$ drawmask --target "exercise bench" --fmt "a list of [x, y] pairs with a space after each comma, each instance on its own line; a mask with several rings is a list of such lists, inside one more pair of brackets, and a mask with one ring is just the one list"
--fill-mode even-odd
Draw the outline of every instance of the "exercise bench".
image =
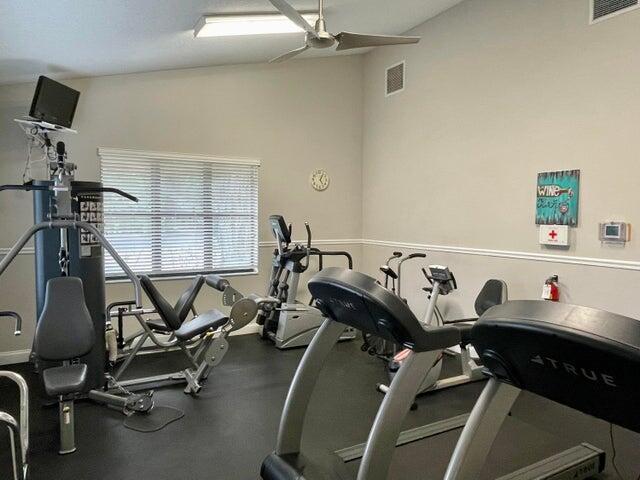
[[[113, 381], [123, 388], [144, 388], [186, 382], [185, 393], [194, 395], [199, 393], [212, 368], [220, 363], [228, 350], [228, 334], [249, 322], [234, 323], [229, 316], [214, 308], [199, 315], [195, 309], [194, 303], [204, 283], [228, 296], [236, 293], [227, 280], [215, 275], [197, 275], [173, 306], [169, 302], [159, 291], [151, 279], [145, 275], [140, 275], [140, 282], [154, 309], [141, 311], [131, 310], [124, 314], [135, 316], [142, 329], [126, 339], [124, 344], [131, 347], [124, 353], [124, 360], [112, 377]], [[182, 350], [190, 366], [180, 371], [153, 376], [123, 380], [122, 376], [149, 340], [155, 345], [155, 351]], [[145, 314], [156, 314], [159, 318], [146, 319]], [[188, 320], [190, 313], [194, 313], [194, 317]], [[119, 307], [128, 302], [118, 302]], [[121, 309], [118, 315], [124, 315]], [[161, 338], [168, 336], [168, 340]]]

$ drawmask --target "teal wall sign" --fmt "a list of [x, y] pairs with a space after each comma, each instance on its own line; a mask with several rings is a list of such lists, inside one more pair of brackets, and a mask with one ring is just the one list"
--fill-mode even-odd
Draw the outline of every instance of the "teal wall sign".
[[541, 225], [566, 225], [574, 227], [578, 225], [579, 194], [580, 178], [580, 170], [566, 170], [568, 171], [546, 172], [538, 174], [537, 191], [536, 220], [536, 224]]

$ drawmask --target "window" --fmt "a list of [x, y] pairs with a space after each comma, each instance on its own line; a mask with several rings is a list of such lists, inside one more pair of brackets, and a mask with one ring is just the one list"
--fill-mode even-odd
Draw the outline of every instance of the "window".
[[[139, 204], [113, 194], [104, 194], [104, 231], [106, 237], [134, 272], [158, 277], [191, 275], [198, 273], [233, 273], [257, 271], [258, 251], [258, 172], [259, 162], [251, 160], [229, 160], [196, 155], [162, 153], [100, 148], [98, 154], [101, 160], [101, 179], [105, 186], [119, 188], [139, 198]], [[108, 253], [105, 258], [105, 272], [108, 279], [124, 278], [124, 274]]]

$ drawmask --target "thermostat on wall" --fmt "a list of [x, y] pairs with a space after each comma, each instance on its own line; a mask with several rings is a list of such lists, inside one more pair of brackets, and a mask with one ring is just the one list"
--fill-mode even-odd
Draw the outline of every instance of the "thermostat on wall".
[[630, 224], [622, 222], [608, 222], [599, 224], [599, 238], [601, 242], [610, 243], [616, 243], [623, 244], [629, 241], [631, 228]]

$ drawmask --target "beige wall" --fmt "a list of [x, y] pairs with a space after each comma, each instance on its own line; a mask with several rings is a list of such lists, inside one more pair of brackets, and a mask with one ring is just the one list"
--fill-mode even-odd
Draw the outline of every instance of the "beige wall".
[[[625, 249], [602, 246], [598, 240], [598, 222], [619, 219], [640, 227], [640, 202], [638, 197], [640, 100], [638, 95], [640, 26], [640, 10], [592, 26], [588, 25], [589, 7], [587, 0], [468, 0], [413, 30], [423, 38], [417, 46], [378, 49], [366, 55], [363, 160], [363, 238], [385, 241], [622, 260], [640, 261], [640, 238], [636, 237]], [[640, 288], [640, 263], [632, 264], [634, 271], [456, 254], [430, 254], [431, 261], [454, 265], [462, 290], [456, 294], [458, 314], [470, 314], [473, 298], [487, 277], [503, 277], [511, 286], [512, 298], [536, 298], [547, 275], [559, 273], [565, 300], [605, 308], [640, 317], [636, 291]], [[537, 244], [537, 228], [534, 224], [536, 174], [540, 171], [582, 169], [580, 224], [571, 234], [572, 246], [568, 251], [546, 250]], [[406, 91], [388, 98], [384, 96], [384, 68], [406, 59]], [[364, 246], [365, 268], [373, 273], [391, 248]], [[419, 276], [407, 274], [407, 294], [420, 286]]]
[[[279, 65], [258, 65], [195, 69], [71, 80], [65, 82], [82, 92], [74, 126], [80, 134], [66, 138], [71, 160], [79, 164], [78, 179], [96, 179], [100, 176], [96, 147], [110, 147], [256, 158], [260, 159], [260, 241], [272, 240], [265, 221], [268, 214], [280, 212], [296, 225], [297, 239], [303, 234], [303, 221], [310, 220], [315, 239], [360, 238], [361, 228], [362, 56], [297, 61]], [[28, 113], [34, 85], [0, 86], [0, 183], [19, 183], [25, 156], [25, 138], [12, 119]], [[34, 321], [33, 274], [33, 255], [22, 255], [0, 281], [0, 308], [19, 311], [25, 318], [25, 333], [21, 339], [13, 339], [9, 324], [0, 325], [0, 352], [25, 349], [30, 347]], [[32, 205], [29, 193], [5, 192], [0, 195], [0, 248], [7, 248], [32, 221]], [[263, 246], [260, 250], [261, 275], [233, 278], [234, 284], [245, 291], [263, 292], [272, 248]], [[308, 176], [316, 168], [325, 168], [331, 176], [331, 187], [320, 194], [309, 187]], [[174, 299], [187, 281], [163, 281], [160, 289]], [[131, 297], [127, 285], [115, 284], [108, 287], [109, 299]], [[201, 298], [200, 309], [214, 305], [217, 299], [213, 294]], [[357, 257], [360, 245], [346, 245]], [[343, 248], [339, 244], [326, 248]]]
[[[589, 27], [588, 2], [580, 0], [469, 0], [414, 29], [424, 38], [418, 46], [380, 48], [364, 56], [302, 60], [279, 65], [257, 65], [208, 68], [74, 80], [69, 83], [83, 92], [75, 125], [81, 133], [67, 141], [82, 180], [98, 177], [96, 148], [100, 146], [260, 158], [260, 218], [281, 211], [301, 229], [302, 221], [311, 220], [316, 239], [365, 239], [364, 244], [332, 245], [354, 251], [360, 269], [374, 274], [395, 243], [496, 250], [497, 254], [430, 253], [429, 261], [452, 265], [461, 288], [444, 301], [450, 316], [471, 315], [474, 296], [488, 277], [504, 278], [510, 285], [511, 298], [535, 298], [546, 275], [560, 274], [564, 301], [596, 306], [640, 318], [640, 309], [635, 298], [640, 282], [640, 242], [636, 238], [624, 249], [602, 246], [597, 239], [597, 222], [615, 218], [640, 226], [640, 204], [637, 193], [640, 107], [637, 93], [640, 59], [634, 52], [640, 37], [640, 10]], [[580, 227], [572, 231], [572, 246], [568, 251], [546, 250], [537, 244], [537, 229], [533, 222], [537, 172], [578, 167], [582, 172]], [[11, 120], [27, 112], [34, 85], [0, 87], [0, 181], [18, 181], [24, 156], [24, 139]], [[25, 336], [16, 342], [8, 325], [0, 326], [0, 352], [29, 347], [33, 323], [32, 256], [21, 256], [0, 283], [0, 306], [26, 314]], [[0, 198], [0, 247], [7, 247], [31, 221], [30, 195], [5, 192]], [[399, 95], [384, 98], [384, 68], [403, 59], [407, 61], [407, 89]], [[405, 292], [418, 312], [425, 305], [419, 289], [422, 285], [417, 262], [405, 270]], [[233, 279], [241, 290], [262, 292], [271, 248], [261, 247], [261, 275]], [[331, 188], [325, 193], [312, 192], [307, 181], [311, 169], [325, 167], [331, 175]], [[512, 251], [519, 257], [542, 253], [579, 259], [573, 264], [522, 258], [499, 258]], [[627, 261], [629, 270], [581, 265], [581, 258]], [[187, 282], [167, 280], [161, 289], [174, 297]], [[110, 298], [128, 296], [126, 285], [109, 285]], [[202, 298], [200, 309], [216, 304], [214, 297]], [[270, 240], [264, 220], [259, 238]], [[367, 239], [392, 242], [384, 246], [372, 245]]]

